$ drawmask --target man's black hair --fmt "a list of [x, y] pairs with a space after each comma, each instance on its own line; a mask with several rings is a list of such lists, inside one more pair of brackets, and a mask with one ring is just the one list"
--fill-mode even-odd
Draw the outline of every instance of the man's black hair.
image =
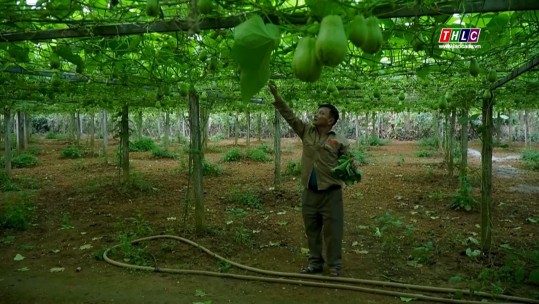
[[334, 122], [333, 122], [332, 126], [335, 125], [339, 118], [339, 113], [337, 109], [334, 105], [327, 103], [325, 104], [323, 104], [319, 105], [318, 109], [323, 108], [328, 108], [330, 111], [330, 116], [334, 118]]

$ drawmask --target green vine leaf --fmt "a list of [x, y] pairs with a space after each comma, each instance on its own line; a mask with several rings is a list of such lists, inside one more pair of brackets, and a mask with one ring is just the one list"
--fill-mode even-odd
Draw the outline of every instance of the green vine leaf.
[[231, 52], [231, 56], [240, 66], [240, 85], [242, 98], [243, 102], [247, 102], [269, 81], [271, 52], [277, 47], [280, 41], [280, 32], [278, 27], [272, 24], [265, 24], [260, 16], [255, 15], [235, 28], [234, 35], [234, 44]]
[[335, 0], [306, 0], [305, 3], [310, 9], [312, 15], [322, 18], [327, 15], [338, 14], [344, 14], [344, 9], [342, 5], [339, 1]]
[[74, 54], [69, 46], [65, 45], [58, 45], [55, 52], [60, 56], [66, 60], [76, 65], [84, 64], [83, 63], [82, 59], [78, 54]]

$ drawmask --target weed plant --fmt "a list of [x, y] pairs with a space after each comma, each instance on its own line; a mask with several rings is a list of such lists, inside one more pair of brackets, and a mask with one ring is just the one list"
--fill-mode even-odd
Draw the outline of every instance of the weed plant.
[[381, 146], [385, 145], [390, 141], [386, 140], [383, 140], [376, 136], [369, 136], [365, 142], [365, 139], [362, 139], [361, 142], [362, 145], [373, 146]]
[[176, 159], [179, 155], [166, 149], [160, 147], [156, 147], [151, 150], [152, 155], [154, 158], [163, 159]]
[[56, 139], [58, 138], [58, 134], [54, 132], [50, 131], [46, 133], [45, 138], [48, 139]]
[[220, 133], [217, 133], [215, 134], [210, 137], [210, 141], [214, 142], [218, 142], [225, 139], [225, 138], [224, 134]]
[[153, 140], [152, 138], [146, 137], [142, 137], [142, 138], [129, 143], [129, 151], [132, 152], [144, 152], [151, 151], [157, 148], [157, 146]]
[[285, 175], [290, 176], [296, 176], [296, 177], [301, 175], [302, 168], [301, 165], [301, 161], [299, 160], [289, 160], [287, 163], [285, 170]]
[[3, 209], [0, 214], [0, 228], [9, 228], [17, 230], [25, 230], [30, 226], [32, 217], [36, 209], [35, 205], [30, 202], [28, 194], [23, 192], [19, 197], [10, 199], [5, 204]]
[[12, 161], [11, 161], [13, 169], [14, 168], [29, 168], [37, 166], [39, 163], [39, 159], [35, 156], [34, 155], [27, 152], [22, 152], [24, 153], [17, 154], [12, 157]]
[[246, 158], [254, 161], [261, 162], [267, 162], [271, 160], [271, 159], [268, 154], [263, 148], [259, 147], [258, 148], [252, 149], [248, 149], [246, 152]]
[[367, 160], [366, 153], [365, 149], [363, 148], [358, 147], [358, 148], [352, 150], [351, 153], [354, 158], [359, 165], [365, 165], [367, 164]]
[[374, 235], [382, 241], [382, 247], [389, 252], [396, 253], [401, 253], [402, 251], [401, 244], [405, 244], [407, 239], [411, 236], [415, 229], [412, 224], [405, 224], [403, 220], [404, 217], [395, 215], [390, 211], [374, 218], [376, 225]]
[[224, 162], [231, 162], [238, 161], [242, 159], [243, 159], [243, 155], [240, 149], [236, 147], [225, 152], [222, 157], [221, 161]]
[[467, 176], [459, 176], [459, 188], [455, 196], [450, 204], [450, 208], [456, 210], [462, 209], [466, 211], [470, 211], [474, 210], [478, 207], [478, 203], [473, 196], [473, 188]]
[[71, 159], [77, 159], [82, 157], [84, 155], [83, 154], [79, 147], [74, 145], [70, 145], [62, 150], [61, 152], [61, 156], [62, 158]]
[[417, 152], [416, 151], [415, 155], [420, 158], [427, 158], [432, 156], [432, 152], [430, 151], [425, 150], [421, 150]]
[[117, 230], [119, 230], [119, 239], [120, 245], [118, 253], [123, 256], [123, 260], [129, 263], [142, 266], [149, 266], [153, 260], [152, 256], [147, 251], [147, 246], [142, 246], [139, 244], [134, 244], [131, 242], [135, 239], [148, 236], [153, 232], [153, 230], [148, 221], [144, 219], [140, 214], [133, 218], [127, 218], [115, 225]]
[[[20, 190], [20, 189], [14, 181], [7, 174], [4, 170], [0, 170], [0, 191], [16, 191]], [[1, 159], [0, 158], [0, 163], [2, 163]]]
[[42, 150], [41, 147], [37, 146], [38, 145], [34, 145], [27, 148], [26, 152], [36, 156], [42, 154]]
[[223, 174], [223, 169], [219, 165], [210, 163], [210, 162], [205, 159], [204, 158], [202, 163], [203, 169], [203, 176], [219, 176]]
[[503, 254], [499, 256], [501, 260], [491, 265], [483, 267], [477, 276], [477, 281], [473, 282], [479, 285], [481, 289], [494, 293], [503, 293], [507, 288], [511, 289], [519, 285], [526, 284], [534, 286], [539, 286], [539, 250], [536, 248], [514, 249], [508, 244], [502, 244], [500, 247]]
[[244, 189], [234, 188], [226, 194], [226, 198], [230, 201], [239, 205], [259, 209], [262, 207], [263, 203], [254, 190], [250, 189]]
[[151, 183], [147, 181], [141, 173], [135, 171], [131, 171], [129, 177], [127, 181], [120, 185], [119, 192], [124, 194], [129, 193], [133, 191], [148, 192], [155, 189], [151, 184]]
[[524, 152], [523, 150], [521, 157], [524, 162], [525, 162], [526, 166], [530, 168], [532, 170], [539, 170], [539, 151], [533, 150], [525, 150]]
[[436, 136], [432, 137], [423, 138], [419, 141], [419, 145], [424, 148], [433, 150], [437, 150], [439, 147], [439, 142], [438, 137], [434, 137]]

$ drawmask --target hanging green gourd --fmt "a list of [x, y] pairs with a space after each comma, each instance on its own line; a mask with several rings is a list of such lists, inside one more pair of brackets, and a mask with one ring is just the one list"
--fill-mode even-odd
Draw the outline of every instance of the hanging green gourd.
[[489, 101], [490, 100], [492, 96], [490, 91], [489, 89], [485, 89], [483, 93], [482, 99], [485, 101]]
[[490, 71], [489, 72], [487, 76], [488, 81], [491, 82], [495, 82], [497, 79], [497, 75], [496, 71], [492, 70]]
[[355, 16], [350, 25], [349, 39], [355, 46], [360, 48], [365, 42], [365, 40], [367, 36], [367, 32], [368, 30], [366, 20], [363, 15], [358, 15], [356, 16]]
[[295, 76], [300, 80], [306, 82], [313, 82], [317, 81], [320, 77], [322, 72], [322, 65], [317, 58], [315, 49], [316, 39], [312, 37], [302, 37], [299, 41], [293, 56], [292, 63], [292, 68]]
[[50, 65], [51, 69], [56, 69], [60, 68], [60, 60], [59, 55], [53, 52], [50, 56]]
[[328, 15], [323, 18], [321, 22], [317, 39], [315, 44], [316, 54], [322, 65], [334, 67], [342, 62], [347, 54], [348, 50], [348, 40], [341, 17], [338, 15]]
[[375, 88], [373, 94], [374, 98], [378, 98], [377, 99], [381, 98], [381, 93], [379, 89], [380, 88]]
[[480, 71], [480, 69], [479, 64], [478, 64], [476, 59], [474, 58], [473, 57], [470, 61], [469, 71], [470, 73], [473, 77], [477, 77]]
[[147, 0], [146, 5], [146, 14], [151, 17], [157, 17], [160, 13], [159, 0]]
[[367, 34], [364, 42], [360, 48], [365, 52], [371, 54], [377, 53], [381, 49], [383, 42], [383, 37], [381, 29], [379, 23], [378, 18], [374, 16], [370, 16], [372, 17], [367, 18], [366, 22], [367, 30]]
[[198, 11], [203, 14], [208, 14], [212, 13], [214, 4], [213, 1], [214, 0], [198, 0]]

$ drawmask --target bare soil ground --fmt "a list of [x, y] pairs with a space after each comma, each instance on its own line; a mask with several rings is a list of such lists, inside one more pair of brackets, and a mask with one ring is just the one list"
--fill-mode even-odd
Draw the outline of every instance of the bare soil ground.
[[[105, 164], [103, 158], [60, 159], [60, 151], [69, 144], [62, 141], [41, 139], [33, 145], [38, 147], [40, 163], [36, 168], [14, 169], [15, 180], [26, 189], [22, 191], [0, 193], [0, 209], [10, 202], [26, 200], [37, 206], [30, 225], [26, 231], [0, 230], [0, 303], [403, 303], [399, 297], [355, 291], [243, 280], [202, 275], [161, 273], [131, 270], [110, 265], [101, 259], [103, 250], [119, 243], [125, 244], [125, 250], [116, 250], [110, 257], [120, 261], [139, 262], [166, 268], [202, 270], [236, 274], [256, 275], [221, 262], [197, 249], [173, 240], [155, 240], [129, 247], [127, 240], [150, 235], [169, 234], [188, 238], [233, 261], [262, 269], [295, 273], [306, 264], [305, 241], [299, 205], [301, 191], [296, 178], [284, 175], [280, 190], [273, 190], [273, 163], [248, 161], [220, 163], [224, 174], [205, 178], [204, 184], [207, 231], [201, 234], [192, 230], [193, 206], [185, 207], [188, 184], [184, 156], [178, 160], [153, 158], [149, 152], [131, 153], [132, 168], [136, 173], [133, 187], [124, 188], [118, 184], [119, 172], [113, 161], [115, 145], [111, 146], [109, 163]], [[539, 172], [527, 170], [519, 160], [511, 157], [494, 162], [493, 199], [493, 254], [487, 258], [469, 256], [465, 250], [478, 250], [480, 211], [451, 210], [448, 206], [458, 189], [458, 178], [447, 176], [441, 153], [419, 158], [416, 153], [423, 149], [415, 142], [394, 141], [386, 146], [368, 148], [363, 181], [345, 189], [344, 277], [456, 288], [469, 288], [491, 292], [499, 286], [505, 294], [539, 298], [536, 285], [517, 279], [507, 282], [512, 273], [499, 270], [516, 252], [526, 274], [536, 265], [522, 262], [525, 254], [539, 250], [538, 236], [539, 224], [528, 220], [539, 216]], [[300, 141], [286, 138], [283, 142], [283, 171], [289, 160], [298, 160], [301, 153]], [[229, 140], [211, 144], [206, 157], [211, 163], [218, 163], [224, 153], [235, 146]], [[479, 159], [470, 155], [471, 177], [475, 198], [480, 199]], [[494, 155], [499, 158], [519, 155], [523, 147], [516, 144], [507, 149], [495, 148]], [[186, 225], [183, 219], [185, 209], [189, 218]], [[472, 149], [481, 150], [477, 143], [472, 143]], [[252, 142], [251, 146], [256, 148], [261, 142]], [[240, 142], [240, 149], [245, 150], [245, 142]], [[502, 283], [496, 284], [496, 274]]]

